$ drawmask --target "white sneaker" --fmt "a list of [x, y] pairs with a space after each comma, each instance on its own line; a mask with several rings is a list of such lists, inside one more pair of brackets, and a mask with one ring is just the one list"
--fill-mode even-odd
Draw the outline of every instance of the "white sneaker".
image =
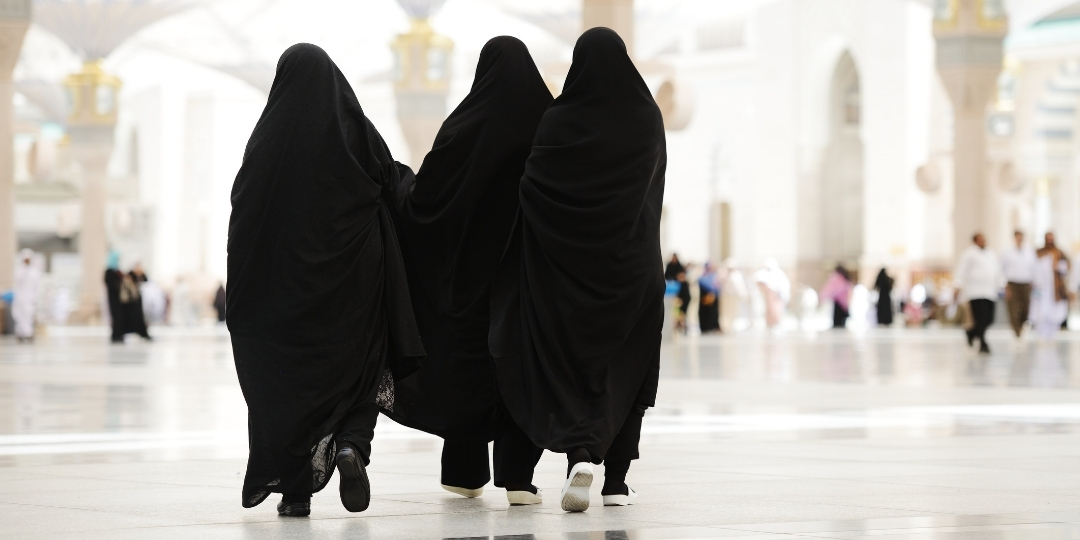
[[539, 490], [535, 494], [529, 491], [508, 491], [506, 493], [508, 501], [511, 506], [531, 505], [540, 504], [543, 502], [542, 495]]
[[469, 498], [475, 498], [481, 496], [483, 492], [483, 487], [475, 489], [471, 489], [441, 484], [441, 487], [445, 490], [449, 492]]
[[628, 486], [627, 487], [629, 494], [627, 495], [620, 494], [610, 495], [604, 495], [603, 500], [604, 506], [627, 506], [635, 504], [637, 496], [636, 492]]
[[582, 512], [588, 509], [589, 505], [590, 490], [593, 479], [593, 470], [590, 462], [581, 462], [574, 465], [562, 488], [561, 507], [564, 511], [573, 512]]

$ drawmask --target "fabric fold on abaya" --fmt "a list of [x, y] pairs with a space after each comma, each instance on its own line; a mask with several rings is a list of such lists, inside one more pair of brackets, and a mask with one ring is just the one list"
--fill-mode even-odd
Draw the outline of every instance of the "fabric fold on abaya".
[[266, 107], [250, 138], [233, 189], [228, 244], [228, 288], [226, 294], [226, 319], [231, 335], [238, 378], [249, 408], [249, 458], [243, 493], [244, 507], [256, 506], [272, 492], [303, 494], [321, 490], [331, 477], [337, 435], [349, 411], [374, 400], [385, 368], [399, 380], [417, 369], [424, 352], [413, 315], [407, 281], [391, 220], [383, 200], [384, 192], [399, 180], [400, 170], [374, 126], [366, 118], [348, 82], [324, 51], [312, 44], [291, 46], [281, 57]]
[[543, 114], [520, 186], [521, 213], [518, 227], [493, 281], [490, 341], [501, 392], [509, 413], [536, 445], [558, 452], [585, 447], [596, 462], [603, 458], [634, 406], [653, 406], [657, 387], [665, 283], [659, 243], [659, 231], [666, 163], [665, 136], [661, 114], [649, 90], [630, 59], [621, 38], [608, 28], [589, 29], [578, 40], [563, 92]]
[[518, 188], [541, 116], [553, 99], [525, 45], [516, 38], [504, 36], [491, 39], [481, 51], [471, 91], [443, 124], [417, 175], [405, 175], [390, 205], [405, 261], [416, 318], [430, 359], [419, 372], [396, 385], [395, 409], [386, 413], [400, 423], [450, 439], [491, 441], [502, 427], [504, 417], [495, 386], [494, 369], [488, 347], [490, 281], [508, 240], [518, 208]]

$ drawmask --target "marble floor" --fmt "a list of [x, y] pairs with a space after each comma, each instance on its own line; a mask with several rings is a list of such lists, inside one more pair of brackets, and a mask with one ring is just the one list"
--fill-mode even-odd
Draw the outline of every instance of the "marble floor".
[[240, 490], [245, 464], [245, 405], [236, 381], [227, 334], [221, 329], [158, 329], [155, 342], [110, 346], [102, 329], [56, 328], [30, 346], [0, 338], [0, 538], [231, 538], [603, 539], [607, 540], [857, 538], [906, 539], [1080, 539], [1080, 334], [1063, 334], [1056, 343], [1017, 342], [1001, 330], [992, 330], [993, 356], [983, 357], [966, 348], [959, 330], [890, 330], [683, 337], [664, 346], [658, 406], [646, 416], [640, 459], [633, 466], [627, 480], [641, 495], [636, 507], [601, 507], [598, 486], [593, 488], [593, 507], [583, 515], [562, 513], [557, 500], [565, 465], [560, 455], [545, 454], [535, 476], [547, 499], [542, 506], [509, 508], [502, 490], [490, 487], [480, 499], [463, 499], [442, 491], [438, 482], [439, 440], [380, 419], [370, 470], [374, 498], [368, 512], [349, 515], [338, 502], [336, 480], [314, 498], [311, 518], [278, 518], [273, 499], [252, 510], [240, 507]]

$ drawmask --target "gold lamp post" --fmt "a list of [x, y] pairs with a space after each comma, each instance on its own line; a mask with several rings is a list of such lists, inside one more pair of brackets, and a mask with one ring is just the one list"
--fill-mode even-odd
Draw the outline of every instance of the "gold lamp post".
[[936, 66], [952, 103], [955, 120], [954, 146], [953, 150], [954, 184], [953, 220], [954, 253], [957, 257], [975, 232], [986, 232], [991, 243], [1000, 239], [994, 237], [990, 211], [994, 206], [987, 171], [987, 107], [996, 90], [1003, 59], [1003, 40], [1009, 27], [1002, 0], [935, 0], [933, 30], [936, 43]]
[[82, 70], [67, 77], [64, 82], [68, 97], [69, 113], [69, 127], [115, 127], [117, 118], [117, 101], [121, 83], [120, 79], [105, 72], [102, 68], [102, 61], [98, 59], [84, 62]]
[[118, 78], [103, 71], [101, 58], [84, 62], [82, 70], [67, 77], [64, 82], [67, 92], [69, 109], [68, 128], [74, 160], [80, 165], [82, 185], [82, 225], [79, 237], [79, 250], [82, 269], [78, 317], [87, 320], [95, 318], [99, 310], [101, 279], [100, 270], [104, 268], [107, 247], [105, 225], [106, 196], [105, 189], [107, 163], [112, 153], [118, 108], [118, 99], [121, 82]]
[[446, 115], [446, 102], [449, 90], [450, 72], [450, 57], [454, 45], [449, 38], [436, 34], [425, 17], [412, 17], [410, 23], [410, 30], [397, 36], [391, 44], [394, 60], [393, 78], [397, 109], [397, 117], [410, 150], [409, 163], [417, 168], [431, 146]]

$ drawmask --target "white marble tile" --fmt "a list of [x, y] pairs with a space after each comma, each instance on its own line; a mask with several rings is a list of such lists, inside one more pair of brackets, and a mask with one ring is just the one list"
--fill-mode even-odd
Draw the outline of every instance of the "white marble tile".
[[339, 505], [336, 479], [314, 497], [311, 518], [281, 518], [276, 515], [277, 494], [255, 509], [242, 509], [238, 501], [246, 462], [246, 410], [236, 383], [227, 337], [197, 334], [113, 348], [92, 335], [45, 338], [31, 347], [0, 341], [0, 537], [159, 538], [241, 539], [266, 538], [518, 538], [532, 540], [666, 540], [678, 538], [792, 539], [797, 538], [1080, 538], [1080, 401], [1079, 338], [1063, 336], [1058, 372], [1039, 374], [1025, 352], [1002, 349], [986, 364], [965, 351], [955, 331], [900, 331], [887, 333], [768, 336], [756, 334], [686, 339], [664, 348], [658, 407], [648, 417], [639, 460], [633, 463], [627, 481], [641, 493], [637, 507], [601, 507], [602, 465], [592, 492], [593, 507], [583, 515], [562, 513], [557, 501], [565, 470], [565, 456], [545, 452], [534, 479], [545, 493], [544, 505], [509, 508], [503, 490], [489, 487], [480, 499], [464, 499], [439, 489], [439, 441], [381, 420], [370, 469], [374, 497], [367, 513], [351, 514]]

